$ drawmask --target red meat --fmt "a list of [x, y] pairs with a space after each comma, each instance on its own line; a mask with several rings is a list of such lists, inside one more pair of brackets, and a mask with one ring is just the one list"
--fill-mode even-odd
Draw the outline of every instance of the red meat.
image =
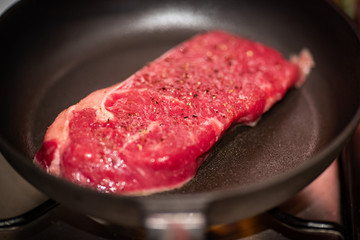
[[302, 84], [313, 63], [308, 51], [304, 51], [290, 62], [286, 61], [278, 52], [261, 44], [220, 31], [214, 31], [198, 35], [172, 49], [119, 84], [94, 92], [75, 105], [63, 111], [49, 128], [45, 136], [44, 143], [35, 157], [35, 162], [51, 174], [63, 177], [71, 181], [103, 191], [124, 194], [148, 194], [180, 187], [194, 176], [205, 154], [231, 124], [235, 122], [251, 125], [277, 101], [281, 99], [290, 87]]

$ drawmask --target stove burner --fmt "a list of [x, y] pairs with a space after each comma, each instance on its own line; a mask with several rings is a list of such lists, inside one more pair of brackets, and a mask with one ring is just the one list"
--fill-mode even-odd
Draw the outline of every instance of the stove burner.
[[49, 200], [27, 212], [18, 216], [11, 218], [0, 220], [0, 230], [3, 229], [9, 229], [19, 227], [32, 222], [34, 221], [48, 212], [60, 204], [50, 199]]
[[337, 223], [333, 222], [320, 221], [308, 220], [302, 219], [286, 213], [277, 208], [268, 211], [276, 225], [272, 227], [277, 231], [282, 233], [287, 236], [291, 236], [293, 240], [294, 239], [306, 239], [310, 240], [312, 239], [316, 240], [321, 239], [340, 239], [344, 240], [347, 239], [345, 230], [343, 226]]

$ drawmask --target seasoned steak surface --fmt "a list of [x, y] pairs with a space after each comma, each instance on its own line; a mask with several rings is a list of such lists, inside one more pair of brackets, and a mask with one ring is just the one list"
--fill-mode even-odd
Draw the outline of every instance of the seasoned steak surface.
[[192, 178], [203, 159], [204, 155], [232, 123], [253, 124], [277, 101], [281, 99], [289, 88], [295, 85], [301, 85], [307, 72], [312, 64], [309, 54], [305, 52], [291, 62], [287, 61], [276, 51], [261, 44], [220, 31], [214, 31], [198, 35], [172, 49], [119, 84], [94, 92], [75, 105], [63, 111], [49, 128], [45, 136], [43, 145], [35, 157], [35, 162], [52, 174], [63, 177], [71, 181], [103, 191], [124, 194], [148, 194], [180, 187]]

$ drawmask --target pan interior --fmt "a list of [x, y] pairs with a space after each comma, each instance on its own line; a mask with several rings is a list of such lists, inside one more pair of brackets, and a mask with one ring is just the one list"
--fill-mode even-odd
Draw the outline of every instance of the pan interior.
[[[235, 188], [265, 181], [299, 166], [324, 148], [344, 128], [356, 110], [355, 106], [342, 106], [344, 98], [338, 90], [351, 92], [352, 80], [346, 80], [340, 85], [340, 79], [354, 79], [342, 66], [340, 57], [353, 57], [351, 51], [336, 50], [335, 46], [343, 41], [330, 42], [328, 38], [332, 30], [328, 23], [319, 21], [314, 23], [309, 16], [305, 17], [300, 10], [285, 15], [281, 8], [273, 7], [254, 9], [239, 1], [218, 5], [211, 1], [201, 6], [184, 1], [180, 3], [167, 2], [163, 5], [145, 3], [142, 12], [130, 4], [125, 11], [120, 7], [102, 9], [101, 14], [90, 17], [91, 13], [84, 10], [88, 17], [80, 18], [70, 13], [68, 20], [61, 16], [61, 10], [46, 24], [32, 25], [38, 36], [29, 30], [24, 33], [28, 42], [23, 45], [25, 57], [18, 55], [17, 66], [9, 68], [9, 75], [17, 84], [7, 83], [6, 87], [17, 94], [8, 97], [8, 101], [15, 107], [9, 112], [9, 120], [2, 120], [2, 124], [12, 129], [17, 129], [16, 134], [7, 129], [2, 129], [2, 135], [8, 136], [9, 142], [27, 156], [30, 161], [39, 148], [46, 129], [62, 110], [75, 103], [96, 89], [106, 87], [123, 80], [168, 49], [202, 31], [213, 29], [222, 29], [269, 45], [280, 51], [286, 58], [306, 47], [311, 51], [317, 64], [311, 73], [306, 84], [302, 88], [289, 91], [285, 98], [264, 115], [256, 127], [235, 126], [229, 130], [213, 148], [195, 178], [182, 188], [161, 194], [183, 194]], [[36, 50], [26, 49], [30, 41]], [[350, 95], [354, 102], [358, 103], [358, 97]]]

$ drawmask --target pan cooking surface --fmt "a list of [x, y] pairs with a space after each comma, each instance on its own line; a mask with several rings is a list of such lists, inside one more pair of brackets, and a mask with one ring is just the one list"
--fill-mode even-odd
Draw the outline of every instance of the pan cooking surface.
[[[228, 188], [261, 181], [295, 167], [310, 157], [318, 149], [321, 117], [316, 108], [313, 97], [304, 85], [304, 89], [295, 89], [290, 91], [282, 102], [278, 104], [265, 115], [254, 128], [243, 126], [235, 126], [232, 130], [228, 131], [212, 151], [207, 159], [203, 164], [194, 180], [176, 192], [186, 193]], [[168, 40], [165, 33], [162, 39], [149, 43], [146, 39], [153, 38], [159, 35], [155, 34], [130, 45], [118, 43], [108, 51], [102, 52], [71, 69], [52, 85], [46, 92], [37, 109], [33, 118], [35, 126], [29, 133], [36, 137], [34, 141], [34, 150], [41, 144], [44, 131], [58, 113], [96, 89], [108, 86], [124, 79], [130, 74], [140, 68], [144, 61], [150, 60], [175, 44], [175, 40], [182, 41], [181, 37]], [[37, 121], [43, 116], [42, 122]]]
[[[313, 94], [305, 85], [303, 89], [291, 90], [284, 100], [277, 105], [267, 114], [263, 118], [255, 128], [243, 126], [236, 126], [226, 134], [210, 153], [208, 159], [199, 170], [195, 179], [181, 189], [173, 191], [171, 193], [186, 193], [210, 191], [216, 189], [225, 189], [233, 187], [245, 186], [249, 184], [263, 181], [297, 166], [314, 154], [319, 147], [319, 140], [321, 116], [316, 106]], [[94, 90], [109, 86], [125, 79], [149, 61], [154, 59], [170, 48], [199, 32], [203, 31], [200, 25], [198, 30], [186, 27], [175, 30], [172, 28], [154, 29], [150, 32], [144, 30], [135, 32], [123, 37], [119, 35], [114, 39], [103, 39], [99, 40], [90, 33], [82, 44], [89, 47], [78, 52], [72, 53], [77, 61], [63, 63], [63, 65], [54, 64], [55, 73], [51, 71], [53, 82], [43, 90], [44, 94], [31, 108], [36, 109], [30, 119], [32, 120], [31, 129], [27, 130], [30, 149], [28, 157], [32, 157], [40, 145], [45, 131], [59, 112], [78, 101]], [[71, 40], [66, 40], [66, 49], [60, 49], [58, 53], [49, 52], [49, 65], [51, 65], [52, 58], [63, 54], [78, 47], [70, 45]], [[166, 18], [170, 13], [164, 13], [163, 17], [156, 14], [157, 19]], [[113, 30], [110, 26], [109, 32]]]

